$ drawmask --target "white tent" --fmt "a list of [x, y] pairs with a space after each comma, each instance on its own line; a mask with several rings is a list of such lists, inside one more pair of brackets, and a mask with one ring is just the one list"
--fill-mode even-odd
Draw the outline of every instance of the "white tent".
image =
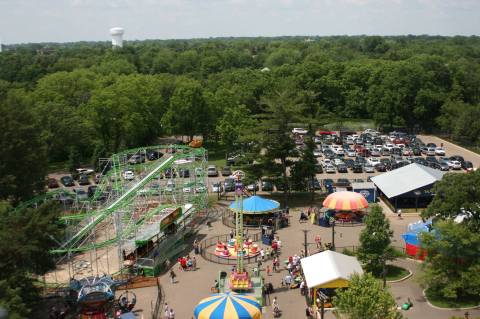
[[305, 278], [307, 287], [312, 288], [318, 287], [325, 288], [332, 288], [345, 287], [351, 275], [355, 273], [363, 274], [363, 270], [359, 262], [356, 258], [332, 251], [327, 250], [302, 259], [301, 260], [301, 264]]

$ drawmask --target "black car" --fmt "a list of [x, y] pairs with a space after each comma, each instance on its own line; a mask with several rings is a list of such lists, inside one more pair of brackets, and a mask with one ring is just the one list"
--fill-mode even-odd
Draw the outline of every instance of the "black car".
[[335, 185], [339, 187], [349, 187], [351, 185], [349, 180], [344, 178], [340, 178]]
[[227, 166], [223, 167], [223, 168], [221, 172], [222, 176], [230, 176], [232, 173], [231, 167], [230, 166]]
[[87, 190], [88, 197], [93, 197], [96, 191], [97, 187], [98, 186], [93, 185], [91, 186], [89, 186]]
[[288, 190], [288, 185], [286, 185], [282, 182], [281, 181], [276, 183], [275, 182], [275, 186], [278, 192], [279, 191], [283, 191], [287, 188]]
[[462, 166], [463, 169], [467, 171], [473, 171], [473, 166], [472, 162], [468, 161], [463, 161], [465, 162], [461, 162]]
[[357, 162], [353, 165], [352, 170], [355, 173], [362, 173], [363, 171], [363, 165], [361, 163]]
[[73, 178], [70, 176], [64, 176], [60, 178], [60, 182], [65, 186], [68, 187], [75, 186], [75, 184]]
[[387, 170], [385, 165], [381, 163], [380, 163], [376, 165], [375, 168], [378, 172], [386, 172], [386, 170]]
[[179, 169], [178, 173], [179, 177], [186, 178], [190, 177], [190, 173], [189, 169], [188, 169], [183, 168]]
[[273, 191], [273, 183], [270, 181], [263, 181], [262, 184], [262, 191]]
[[426, 146], [428, 148], [435, 148], [438, 146], [434, 143], [427, 143]]
[[224, 191], [227, 192], [231, 192], [235, 191], [235, 184], [234, 179], [230, 178], [226, 178], [224, 182]]
[[380, 158], [380, 163], [384, 165], [386, 169], [390, 169], [391, 167], [391, 160], [387, 158], [382, 158], [381, 160]]
[[165, 174], [165, 178], [174, 178], [176, 177], [176, 173], [173, 169], [169, 168], [167, 170], [166, 168]]
[[90, 183], [90, 181], [87, 175], [82, 174], [81, 176], [80, 174], [78, 181], [79, 185], [89, 185]]
[[311, 191], [312, 187], [314, 190], [321, 190], [321, 186], [320, 183], [317, 178], [314, 178], [313, 181], [313, 187], [312, 185], [312, 181], [309, 181], [308, 183], [308, 187]]
[[347, 167], [351, 169], [354, 166], [355, 162], [353, 159], [344, 159], [344, 162]]
[[149, 160], [151, 161], [156, 160], [162, 157], [163, 155], [164, 154], [159, 151], [153, 150], [147, 150], [146, 154], [148, 159]]
[[341, 164], [337, 166], [337, 171], [340, 173], [347, 173], [348, 171], [348, 169], [346, 165], [345, 164]]
[[323, 168], [321, 164], [315, 164], [315, 172], [319, 174], [323, 173]]
[[438, 161], [436, 157], [434, 156], [426, 156], [425, 160], [428, 162], [438, 163]]

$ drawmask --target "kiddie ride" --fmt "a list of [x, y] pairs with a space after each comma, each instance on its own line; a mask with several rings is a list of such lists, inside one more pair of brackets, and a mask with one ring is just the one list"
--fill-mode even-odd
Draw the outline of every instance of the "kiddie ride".
[[79, 280], [71, 280], [70, 285], [71, 296], [76, 298], [76, 303], [79, 315], [78, 319], [124, 319], [135, 318], [132, 311], [136, 303], [136, 297], [134, 293], [126, 291], [115, 301], [115, 289], [121, 283], [113, 280], [110, 276], [104, 276], [102, 277], [89, 277]]

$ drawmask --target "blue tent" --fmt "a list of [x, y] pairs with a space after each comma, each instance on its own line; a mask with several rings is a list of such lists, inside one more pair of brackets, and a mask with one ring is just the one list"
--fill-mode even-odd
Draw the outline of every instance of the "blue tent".
[[[245, 214], [266, 213], [278, 209], [280, 205], [279, 202], [272, 200], [263, 198], [259, 196], [253, 196], [243, 200], [243, 211]], [[232, 202], [229, 207], [233, 210], [240, 210], [242, 205], [240, 200], [237, 202]]]

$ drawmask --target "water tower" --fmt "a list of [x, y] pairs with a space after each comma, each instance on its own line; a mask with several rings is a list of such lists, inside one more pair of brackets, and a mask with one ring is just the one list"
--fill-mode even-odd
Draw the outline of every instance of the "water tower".
[[112, 47], [114, 48], [119, 47], [119, 48], [123, 47], [123, 39], [124, 29], [119, 27], [114, 27], [110, 29], [110, 33], [112, 37]]

